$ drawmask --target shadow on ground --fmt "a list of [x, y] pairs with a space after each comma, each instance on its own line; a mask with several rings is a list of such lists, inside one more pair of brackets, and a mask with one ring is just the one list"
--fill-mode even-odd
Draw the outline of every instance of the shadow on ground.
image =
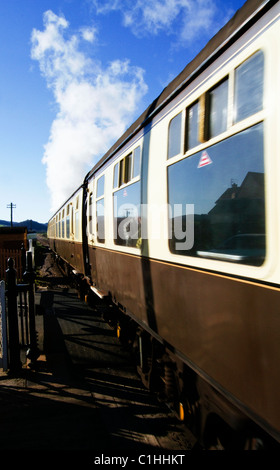
[[74, 290], [57, 289], [52, 291], [43, 291], [39, 294], [40, 315], [36, 317], [36, 326], [42, 341], [42, 354], [34, 366], [25, 365], [18, 377], [7, 377], [6, 373], [0, 376], [0, 449], [31, 450], [87, 450], [95, 454], [105, 451], [120, 450], [131, 450], [149, 452], [168, 450], [191, 449], [193, 443], [182, 431], [181, 424], [144, 388], [135, 372], [132, 359], [115, 337], [111, 329], [103, 319], [100, 305], [91, 308], [79, 300]]

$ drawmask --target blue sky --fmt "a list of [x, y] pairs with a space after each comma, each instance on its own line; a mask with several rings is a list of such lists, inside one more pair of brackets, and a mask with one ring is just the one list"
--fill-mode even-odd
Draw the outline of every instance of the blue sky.
[[125, 130], [145, 109], [244, 3], [244, 0], [0, 0], [0, 162], [0, 219], [9, 220], [10, 213], [7, 207], [11, 202], [16, 205], [13, 217], [15, 221], [30, 219], [46, 223], [53, 213], [81, 182], [86, 173]]

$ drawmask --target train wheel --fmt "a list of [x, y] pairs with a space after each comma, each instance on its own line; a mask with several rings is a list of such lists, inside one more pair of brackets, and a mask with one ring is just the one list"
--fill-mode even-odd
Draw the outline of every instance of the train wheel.
[[236, 450], [236, 443], [237, 433], [233, 432], [235, 431], [219, 417], [214, 414], [209, 416], [207, 422], [203, 435], [203, 440], [206, 450]]
[[246, 450], [264, 450], [265, 448], [263, 440], [260, 438], [253, 437], [249, 437], [244, 441], [244, 445], [243, 449]]
[[214, 435], [211, 440], [211, 444], [207, 446], [207, 450], [264, 450], [265, 448], [264, 442], [261, 438], [243, 434], [242, 432], [235, 431], [228, 426], [224, 425], [218, 429]]

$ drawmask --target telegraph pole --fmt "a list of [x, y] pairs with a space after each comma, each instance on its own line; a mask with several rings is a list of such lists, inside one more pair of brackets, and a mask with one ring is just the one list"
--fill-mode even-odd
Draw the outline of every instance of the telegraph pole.
[[16, 205], [11, 202], [8, 206], [7, 204], [7, 208], [10, 208], [11, 214], [11, 227], [13, 227], [13, 209], [16, 208]]

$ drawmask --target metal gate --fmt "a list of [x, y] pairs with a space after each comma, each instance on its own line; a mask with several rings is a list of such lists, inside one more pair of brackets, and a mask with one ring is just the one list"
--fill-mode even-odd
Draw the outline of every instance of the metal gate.
[[12, 372], [19, 372], [22, 366], [21, 359], [21, 350], [26, 349], [26, 356], [31, 362], [35, 362], [39, 356], [39, 351], [37, 345], [37, 335], [35, 321], [35, 274], [33, 270], [32, 257], [32, 251], [26, 252], [26, 270], [23, 276], [24, 283], [17, 284], [17, 272], [14, 267], [15, 262], [13, 258], [8, 258], [8, 268], [6, 271], [6, 281], [0, 281], [0, 366], [4, 371], [9, 370]]

